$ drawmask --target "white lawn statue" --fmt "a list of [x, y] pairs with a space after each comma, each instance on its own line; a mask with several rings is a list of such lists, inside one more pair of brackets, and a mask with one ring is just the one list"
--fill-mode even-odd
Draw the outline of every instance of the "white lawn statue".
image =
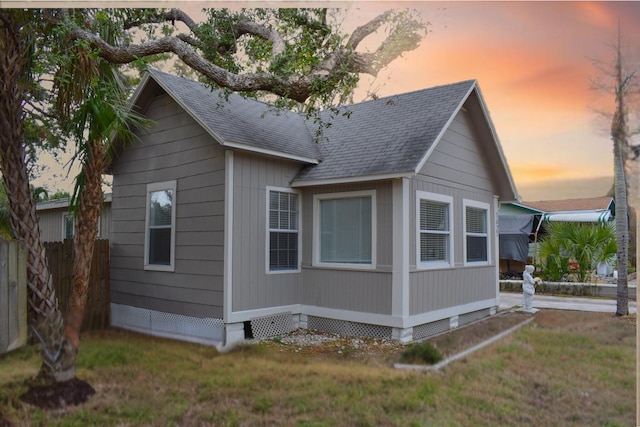
[[539, 311], [539, 310], [532, 307], [533, 300], [535, 293], [535, 287], [537, 283], [536, 279], [532, 275], [536, 268], [532, 265], [526, 265], [523, 274], [523, 282], [522, 286], [523, 290], [523, 304], [522, 311], [529, 313], [535, 313]]

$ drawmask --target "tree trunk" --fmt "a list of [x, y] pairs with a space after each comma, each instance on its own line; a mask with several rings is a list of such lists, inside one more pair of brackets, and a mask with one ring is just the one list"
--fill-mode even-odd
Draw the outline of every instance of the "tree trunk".
[[618, 278], [617, 287], [617, 301], [616, 316], [625, 316], [629, 314], [628, 305], [628, 259], [629, 237], [628, 211], [627, 196], [627, 186], [625, 177], [624, 160], [621, 152], [620, 141], [614, 141], [615, 189], [616, 215], [616, 223], [617, 263]]
[[626, 95], [629, 83], [634, 75], [623, 76], [621, 45], [619, 35], [616, 53], [615, 72], [615, 111], [612, 119], [611, 130], [614, 152], [614, 185], [616, 212], [617, 269], [618, 273], [617, 292], [617, 303], [616, 316], [625, 316], [629, 314], [628, 305], [628, 259], [629, 237], [629, 222], [627, 196], [627, 187], [625, 167], [629, 146], [628, 135]]
[[63, 335], [63, 320], [53, 286], [36, 216], [35, 204], [31, 191], [25, 154], [23, 121], [24, 117], [23, 106], [26, 90], [22, 80], [25, 78], [28, 53], [20, 38], [20, 31], [18, 23], [5, 21], [5, 25], [0, 28], [0, 94], [0, 167], [9, 203], [12, 227], [16, 238], [24, 244], [28, 251], [28, 271], [27, 269], [29, 313], [32, 330], [41, 343], [43, 362], [41, 373], [45, 377], [59, 381], [71, 378], [75, 375], [65, 362], [69, 347]]
[[95, 141], [89, 147], [89, 152], [83, 166], [82, 175], [84, 179], [84, 184], [80, 189], [78, 209], [74, 240], [74, 258], [72, 276], [72, 287], [65, 327], [65, 336], [72, 346], [74, 351], [74, 358], [77, 353], [86, 304], [89, 279], [96, 235], [98, 231], [98, 224], [103, 198], [101, 183], [102, 174], [106, 166], [104, 148], [100, 141]]

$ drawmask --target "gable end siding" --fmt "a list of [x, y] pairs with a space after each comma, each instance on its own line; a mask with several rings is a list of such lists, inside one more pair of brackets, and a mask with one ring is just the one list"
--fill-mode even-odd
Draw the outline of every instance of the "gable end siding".
[[[224, 198], [224, 150], [168, 96], [160, 95], [151, 102], [145, 114], [155, 122], [141, 137], [139, 142], [133, 143], [123, 151], [113, 166], [113, 184], [111, 246], [111, 302], [165, 312], [197, 317], [222, 317], [223, 296]], [[176, 205], [175, 272], [144, 271], [145, 221], [147, 183], [177, 180]]]
[[[495, 299], [497, 278], [493, 241], [495, 229], [493, 198], [496, 188], [490, 175], [491, 166], [487, 160], [480, 142], [479, 136], [468, 113], [461, 110], [452, 123], [420, 172], [410, 182], [410, 205], [409, 214], [411, 227], [410, 238], [410, 314], [414, 315], [484, 300]], [[453, 240], [453, 267], [429, 270], [416, 270], [417, 251], [416, 244], [416, 191], [424, 191], [453, 197], [453, 216], [452, 220]], [[489, 233], [491, 245], [489, 251], [489, 265], [464, 266], [464, 208], [463, 203], [464, 199], [482, 202], [489, 205]]]

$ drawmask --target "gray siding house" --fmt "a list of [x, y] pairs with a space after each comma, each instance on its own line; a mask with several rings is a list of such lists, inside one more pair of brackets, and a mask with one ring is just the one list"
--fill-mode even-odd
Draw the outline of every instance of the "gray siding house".
[[[41, 235], [43, 242], [60, 242], [66, 239], [73, 239], [75, 231], [75, 218], [69, 207], [70, 201], [68, 198], [62, 198], [41, 202], [36, 205], [36, 209]], [[105, 199], [102, 206], [101, 213], [98, 225], [98, 239], [108, 239], [110, 230], [110, 214], [111, 194], [105, 194]]]
[[498, 304], [497, 214], [499, 201], [518, 201], [517, 192], [476, 80], [467, 81], [361, 103], [344, 108], [348, 114], [323, 113], [322, 119], [332, 124], [316, 139], [316, 125], [296, 113], [275, 111], [269, 105], [232, 94], [227, 99], [197, 82], [149, 69], [132, 98], [132, 107], [155, 121], [152, 127], [139, 135], [139, 142], [124, 146], [112, 164], [113, 190], [111, 209], [111, 304], [113, 325], [142, 332], [217, 345], [227, 345], [247, 338], [280, 334], [301, 327], [347, 334], [394, 338], [402, 342], [420, 339], [494, 313]]

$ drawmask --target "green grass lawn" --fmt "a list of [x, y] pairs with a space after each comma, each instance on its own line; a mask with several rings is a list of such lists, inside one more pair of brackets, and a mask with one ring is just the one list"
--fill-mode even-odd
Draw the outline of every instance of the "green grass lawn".
[[60, 411], [42, 411], [21, 402], [18, 396], [26, 390], [24, 382], [36, 374], [40, 364], [37, 347], [30, 346], [0, 357], [0, 425], [33, 426], [175, 426], [477, 426], [635, 426], [635, 383], [636, 343], [635, 318], [617, 318], [611, 314], [546, 311], [536, 314], [536, 320], [508, 337], [436, 372], [395, 371], [392, 366], [348, 357], [314, 356], [276, 351], [273, 345], [242, 346], [229, 353], [219, 355], [214, 348], [145, 336], [118, 330], [83, 335], [77, 375], [91, 384], [97, 392], [85, 405]]

